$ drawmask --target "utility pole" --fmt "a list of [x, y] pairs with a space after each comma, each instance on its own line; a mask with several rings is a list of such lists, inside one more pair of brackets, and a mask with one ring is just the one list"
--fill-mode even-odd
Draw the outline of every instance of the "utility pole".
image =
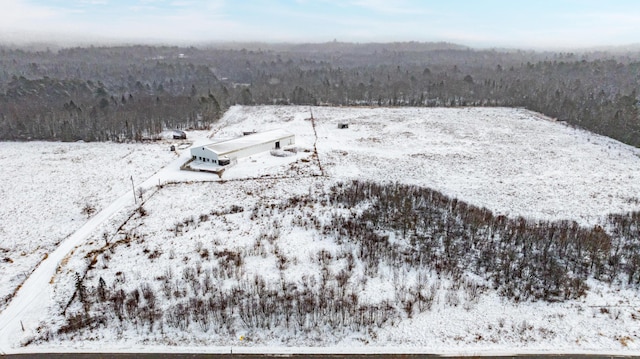
[[133, 190], [134, 204], [137, 204], [136, 194], [135, 191], [135, 187], [132, 175], [131, 177], [132, 188]]

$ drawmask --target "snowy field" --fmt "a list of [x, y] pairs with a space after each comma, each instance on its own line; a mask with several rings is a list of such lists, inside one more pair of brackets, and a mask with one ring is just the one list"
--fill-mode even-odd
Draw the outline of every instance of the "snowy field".
[[[149, 287], [155, 294], [156, 306], [166, 313], [174, 312], [176, 303], [189, 303], [185, 298], [198, 297], [197, 292], [232, 286], [239, 282], [252, 283], [258, 276], [275, 287], [282, 280], [292, 283], [300, 283], [314, 278], [319, 284], [323, 266], [317, 259], [319, 251], [331, 253], [335, 259], [328, 264], [332, 276], [344, 267], [344, 254], [354, 249], [314, 230], [304, 230], [295, 224], [295, 214], [259, 215], [259, 221], [251, 218], [253, 208], [268, 207], [294, 195], [319, 194], [324, 190], [323, 179], [305, 178], [178, 185], [167, 187], [147, 201], [148, 215], [129, 220], [120, 232], [133, 234], [133, 240], [101, 251], [100, 234], [90, 238], [96, 245], [82, 248], [67, 265], [55, 284], [56, 300], [50, 312], [59, 313], [67, 306], [75, 285], [74, 274], [84, 272], [91, 261], [96, 262], [83, 281], [95, 296], [101, 277], [109, 289], [123, 289], [126, 294]], [[640, 349], [640, 305], [637, 291], [590, 282], [591, 289], [586, 297], [562, 303], [512, 303], [488, 289], [472, 299], [463, 288], [455, 288], [451, 281], [426, 272], [424, 278], [435, 291], [433, 306], [428, 311], [394, 320], [379, 328], [374, 326], [366, 330], [333, 331], [321, 327], [307, 331], [289, 331], [278, 327], [267, 330], [249, 330], [240, 324], [233, 330], [217, 330], [214, 318], [209, 328], [195, 321], [181, 329], [165, 324], [150, 331], [146, 324], [125, 319], [121, 322], [115, 319], [103, 328], [82, 331], [78, 334], [59, 335], [50, 343], [41, 343], [34, 346], [62, 351], [72, 346], [92, 350], [107, 347], [131, 350], [218, 352], [266, 352], [418, 352], [456, 354], [592, 352], [605, 353], [637, 353]], [[373, 304], [388, 300], [398, 300], [394, 284], [400, 278], [410, 287], [416, 280], [417, 272], [382, 268], [375, 276], [364, 280], [365, 274], [354, 275], [362, 281], [349, 281], [344, 288], [359, 294], [359, 300]], [[216, 274], [225, 252], [242, 253], [244, 263], [235, 269], [240, 279], [237, 283], [232, 275], [221, 280]], [[44, 321], [46, 327], [60, 328], [64, 319], [58, 314]], [[82, 312], [82, 306], [77, 300], [68, 307], [68, 312]], [[278, 227], [275, 242], [259, 239], [274, 232], [274, 227]], [[278, 258], [286, 258], [286, 269], [278, 267]], [[239, 213], [230, 213], [233, 205], [244, 209]], [[191, 198], [188, 202], [176, 201], [175, 198]], [[176, 224], [187, 223], [176, 233]], [[356, 272], [363, 265], [356, 260]], [[181, 291], [177, 298], [169, 291]], [[196, 283], [190, 279], [194, 275], [200, 278]]]
[[136, 182], [147, 178], [176, 156], [167, 150], [167, 145], [149, 145], [98, 143], [2, 142], [0, 146], [0, 163], [4, 179], [0, 182], [0, 197], [2, 201], [0, 208], [0, 293], [0, 310], [6, 306], [6, 300], [49, 252], [84, 223], [88, 216], [83, 210], [87, 205], [97, 212], [132, 187], [131, 176]]
[[[639, 208], [640, 184], [640, 151], [610, 139], [548, 121], [531, 112], [515, 109], [433, 109], [397, 110], [375, 109], [364, 111], [332, 109], [317, 109], [320, 141], [319, 150], [329, 174], [334, 177], [363, 178], [386, 181], [396, 181], [430, 187], [478, 206], [485, 206], [496, 213], [539, 219], [572, 219], [584, 224], [597, 223], [603, 214], [629, 211]], [[350, 123], [350, 128], [343, 133], [336, 130], [336, 122]]]
[[[603, 215], [640, 209], [640, 151], [617, 141], [547, 120], [542, 115], [519, 109], [491, 108], [468, 108], [458, 109], [424, 108], [401, 109], [375, 108], [371, 109], [315, 107], [313, 111], [317, 135], [317, 148], [324, 174], [333, 179], [368, 179], [376, 181], [392, 181], [429, 187], [479, 206], [486, 207], [498, 214], [548, 220], [571, 219], [585, 225], [599, 223]], [[309, 120], [311, 110], [307, 107], [234, 107], [228, 111], [223, 120], [225, 126], [217, 132], [216, 138], [225, 139], [241, 135], [243, 131], [285, 128], [296, 134], [296, 142], [301, 148], [312, 149], [316, 139]], [[225, 172], [225, 179], [261, 176], [253, 162]], [[337, 129], [339, 123], [350, 124], [348, 129]]]
[[[214, 139], [235, 138], [244, 132], [284, 128], [296, 135], [297, 154], [281, 158], [265, 153], [241, 160], [219, 177], [213, 174], [172, 173], [172, 184], [145, 191], [143, 209], [127, 208], [96, 228], [86, 241], [65, 259], [63, 268], [51, 280], [52, 300], [36, 331], [28, 331], [13, 344], [32, 343], [25, 350], [154, 351], [240, 352], [422, 352], [451, 354], [530, 353], [640, 353], [640, 304], [637, 290], [590, 281], [587, 296], [561, 303], [512, 303], [485, 286], [472, 295], [448, 278], [415, 269], [383, 267], [368, 275], [358, 258], [350, 265], [350, 254], [358, 249], [319, 229], [336, 213], [356, 213], [359, 209], [334, 209], [318, 203], [306, 204], [297, 210], [282, 206], [293, 198], [323, 198], [333, 184], [355, 179], [421, 185], [510, 217], [555, 220], [570, 219], [586, 226], [597, 225], [607, 214], [640, 210], [640, 151], [619, 142], [549, 121], [538, 114], [518, 109], [384, 109], [313, 107], [313, 122], [308, 107], [264, 107], [232, 107], [214, 129]], [[3, 247], [15, 266], [18, 258], [32, 258], [27, 270], [86, 219], [80, 211], [88, 200], [100, 209], [128, 188], [130, 175], [144, 179], [172, 158], [166, 148], [107, 144], [45, 144], [21, 165], [14, 164], [30, 145], [2, 143], [2, 163], [12, 168], [11, 185], [2, 182], [2, 195], [15, 209], [2, 208], [2, 219], [20, 212], [19, 227], [9, 234], [6, 219], [0, 232]], [[264, 281], [267, 288], [284, 283], [321, 287], [322, 273], [337, 278], [347, 265], [355, 267], [353, 276], [333, 290], [350, 290], [361, 306], [372, 306], [399, 301], [398, 282], [413, 285], [423, 279], [434, 297], [430, 309], [395, 317], [381, 325], [363, 329], [354, 325], [332, 333], [321, 326], [287, 331], [281, 326], [256, 331], [255, 325], [224, 326], [211, 316], [209, 323], [193, 318], [185, 322], [178, 316], [181, 306], [197, 305], [188, 298], [210, 300], [209, 292], [222, 292], [247, 283]], [[97, 148], [119, 159], [138, 148], [144, 148], [144, 158], [128, 154], [129, 165], [116, 161], [100, 167], [110, 179], [87, 175], [86, 190], [72, 186], [83, 171], [90, 171], [96, 159], [74, 166], [86, 156], [86, 148]], [[78, 298], [78, 277], [86, 294], [96, 298], [101, 292], [124, 293], [120, 315], [104, 311], [104, 300], [93, 299], [86, 308]], [[50, 153], [64, 148], [66, 161], [40, 167], [34, 179], [33, 163], [42, 152]], [[67, 331], [70, 317], [88, 314], [111, 319], [86, 325], [76, 321], [81, 331]], [[49, 193], [45, 188], [59, 176], [60, 185]], [[28, 224], [45, 213], [44, 226]], [[62, 207], [46, 207], [62, 199], [70, 200]], [[165, 314], [160, 324], [149, 308]], [[349, 123], [349, 129], [338, 129], [338, 123]], [[128, 147], [116, 156], [117, 146]], [[108, 182], [112, 192], [102, 192]]]

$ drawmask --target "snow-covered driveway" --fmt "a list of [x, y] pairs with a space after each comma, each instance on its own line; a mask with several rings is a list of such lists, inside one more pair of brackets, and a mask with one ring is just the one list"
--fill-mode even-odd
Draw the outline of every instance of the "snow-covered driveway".
[[[40, 321], [47, 316], [46, 312], [52, 295], [50, 283], [52, 278], [56, 273], [58, 266], [68, 253], [78, 246], [99, 226], [115, 214], [129, 206], [133, 205], [134, 199], [132, 190], [123, 194], [112, 203], [90, 219], [74, 233], [61, 242], [59, 246], [44, 259], [30, 276], [24, 282], [6, 309], [0, 313], [0, 355], [15, 352], [22, 339], [36, 332]], [[188, 160], [191, 152], [187, 149], [182, 152], [180, 156], [142, 183], [136, 185], [136, 190], [141, 188], [146, 190], [156, 185], [170, 181], [193, 180], [207, 180], [212, 179], [211, 175], [203, 173], [180, 171], [180, 166]], [[197, 142], [207, 141], [205, 139], [201, 139]]]

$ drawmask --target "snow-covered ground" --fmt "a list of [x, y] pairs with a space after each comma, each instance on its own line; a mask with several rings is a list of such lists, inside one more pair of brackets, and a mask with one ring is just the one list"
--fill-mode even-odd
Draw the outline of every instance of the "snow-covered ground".
[[[325, 175], [335, 179], [368, 179], [376, 181], [395, 181], [429, 187], [479, 206], [487, 207], [495, 213], [539, 219], [571, 219], [585, 225], [598, 223], [603, 215], [637, 210], [640, 206], [640, 150], [611, 139], [551, 121], [536, 113], [520, 109], [494, 108], [348, 108], [314, 107], [318, 152]], [[223, 118], [224, 127], [215, 135], [220, 139], [232, 138], [250, 130], [265, 130], [283, 127], [296, 134], [296, 142], [301, 148], [313, 149], [315, 138], [308, 107], [232, 107]], [[252, 162], [225, 172], [225, 179], [259, 176]], [[349, 123], [349, 129], [338, 129], [338, 123]], [[278, 163], [268, 156], [268, 163]]]
[[[249, 331], [241, 325], [234, 331], [204, 329], [194, 322], [181, 331], [168, 325], [150, 332], [145, 325], [127, 320], [119, 322], [115, 319], [103, 328], [83, 331], [79, 334], [57, 336], [53, 343], [40, 343], [42, 347], [60, 351], [79, 344], [83, 350], [103, 347], [128, 348], [133, 351], [189, 349], [193, 351], [228, 352], [232, 346], [235, 352], [288, 352], [296, 350], [307, 352], [431, 352], [449, 354], [531, 352], [541, 353], [576, 352], [607, 352], [637, 353], [640, 348], [638, 291], [615, 287], [611, 288], [595, 280], [588, 283], [591, 288], [586, 297], [562, 303], [514, 303], [498, 296], [495, 292], [485, 291], [475, 299], [469, 299], [464, 289], [454, 289], [450, 281], [428, 274], [427, 281], [436, 287], [437, 294], [432, 309], [369, 331], [328, 331], [322, 327], [309, 333], [279, 329]], [[342, 268], [343, 254], [352, 248], [314, 230], [306, 230], [292, 225], [293, 218], [289, 215], [258, 214], [259, 220], [251, 220], [252, 208], [281, 203], [282, 199], [311, 192], [318, 195], [325, 189], [322, 178], [305, 178], [177, 185], [165, 188], [146, 202], [147, 216], [134, 218], [123, 227], [123, 232], [136, 234], [132, 242], [101, 251], [100, 231], [89, 239], [94, 244], [79, 250], [56, 280], [52, 315], [43, 324], [56, 328], [64, 322], [60, 313], [67, 304], [75, 285], [75, 273], [82, 273], [93, 259], [87, 253], [98, 250], [95, 266], [85, 277], [84, 283], [94, 294], [101, 277], [109, 288], [122, 289], [127, 293], [148, 286], [156, 293], [157, 305], [166, 313], [173, 309], [180, 298], [167, 299], [165, 290], [184, 290], [185, 299], [193, 294], [187, 274], [190, 269], [201, 273], [199, 278], [216, 271], [218, 254], [227, 251], [242, 253], [244, 264], [239, 269], [242, 280], [251, 282], [258, 276], [273, 284], [284, 278], [287, 282], [300, 283], [313, 277], [318, 283], [322, 267], [315, 259], [321, 250], [331, 253], [335, 259], [329, 266], [334, 276]], [[394, 284], [399, 273], [388, 269], [360, 283], [349, 283], [348, 288], [360, 294], [358, 299], [375, 303], [385, 299], [396, 300]], [[235, 280], [218, 278], [211, 274], [213, 286], [231, 287]], [[272, 232], [276, 226], [278, 235], [273, 246], [257, 239]], [[279, 270], [275, 251], [287, 259], [287, 268]], [[76, 301], [68, 308], [69, 312], [82, 312], [80, 303]], [[174, 232], [176, 224], [187, 222], [192, 217], [195, 221]], [[416, 272], [407, 272], [403, 280], [415, 281]], [[228, 210], [235, 205], [243, 208], [244, 212], [233, 214]], [[210, 215], [214, 212], [230, 214]], [[456, 304], [449, 298], [453, 294]]]
[[0, 302], [0, 311], [7, 305], [6, 300], [43, 259], [65, 238], [74, 232], [87, 221], [88, 215], [82, 212], [85, 207], [99, 211], [132, 187], [131, 177], [136, 182], [146, 179], [177, 156], [168, 151], [168, 145], [150, 144], [146, 145], [132, 144], [92, 143], [4, 142], [0, 144], [0, 164], [4, 178], [0, 183], [0, 197], [2, 201], [0, 208]]
[[[591, 227], [608, 214], [640, 209], [640, 151], [610, 139], [555, 123], [525, 110], [496, 108], [434, 109], [334, 108], [314, 107], [312, 123], [309, 107], [232, 107], [214, 130], [215, 139], [233, 138], [245, 131], [285, 128], [296, 135], [297, 155], [278, 158], [265, 153], [241, 160], [218, 177], [212, 174], [166, 170], [161, 182], [184, 182], [157, 187], [150, 185], [143, 196], [145, 214], [136, 212], [133, 205], [124, 206], [87, 233], [83, 243], [73, 250], [51, 281], [51, 301], [38, 325], [29, 322], [25, 333], [15, 334], [8, 345], [15, 346], [65, 324], [64, 310], [81, 313], [81, 302], [71, 300], [76, 287], [76, 273], [85, 276], [83, 283], [94, 295], [101, 277], [109, 289], [131, 291], [146, 285], [156, 291], [157, 307], [169, 312], [178, 301], [171, 292], [188, 286], [184, 278], [195, 268], [198, 273], [212, 273], [217, 267], [216, 253], [236, 252], [245, 254], [239, 276], [249, 281], [260, 275], [268, 281], [305, 281], [322, 271], [316, 259], [321, 249], [333, 254], [330, 271], [340, 271], [349, 248], [317, 230], [304, 230], [304, 218], [327, 218], [326, 207], [310, 207], [298, 215], [277, 211], [278, 204], [295, 196], [322, 196], [334, 182], [356, 179], [413, 184], [429, 187], [501, 214], [539, 219], [570, 219]], [[638, 291], [606, 286], [594, 280], [586, 297], [562, 303], [512, 303], [487, 290], [471, 301], [461, 289], [452, 288], [447, 278], [428, 278], [437, 295], [432, 308], [411, 317], [400, 318], [379, 328], [328, 333], [318, 330], [302, 333], [279, 331], [245, 332], [241, 326], [232, 332], [214, 332], [194, 324], [181, 330], [167, 326], [152, 331], [126, 320], [67, 335], [55, 335], [50, 342], [38, 341], [23, 350], [150, 350], [227, 352], [233, 346], [235, 352], [290, 352], [294, 351], [487, 353], [524, 352], [575, 352], [638, 353], [640, 347]], [[40, 259], [73, 230], [56, 216], [75, 211], [76, 229], [84, 222], [80, 210], [88, 199], [101, 209], [130, 187], [129, 172], [119, 171], [115, 162], [105, 177], [77, 203], [60, 209], [50, 208], [52, 215], [38, 218], [38, 225], [20, 222], [24, 230], [8, 237], [1, 230], [2, 246], [16, 255], [41, 225], [57, 229], [41, 230], [46, 246], [34, 255]], [[399, 274], [390, 268], [361, 283], [349, 283], [351, 288], [372, 303], [395, 299], [393, 285]], [[2, 182], [4, 200], [28, 208], [27, 222], [41, 210], [39, 201], [48, 194], [45, 185], [32, 185], [20, 192]], [[71, 158], [84, 157], [79, 154], [50, 167], [37, 167], [39, 175], [50, 178], [59, 170], [63, 185], [54, 193], [64, 198], [78, 172]], [[2, 162], [11, 165], [27, 148], [27, 144], [2, 143]], [[37, 144], [52, 152], [58, 146], [107, 148], [126, 145], [100, 144]], [[35, 154], [26, 165], [12, 168], [23, 181], [34, 173]], [[99, 197], [100, 183], [121, 183], [112, 196]], [[154, 150], [144, 146], [147, 156], [168, 160], [164, 145]], [[167, 277], [171, 278], [167, 298], [161, 296]], [[234, 285], [231, 278], [214, 282], [223, 287]], [[21, 243], [6, 245], [5, 238], [20, 238]], [[2, 219], [15, 218], [2, 206]], [[276, 258], [286, 258], [288, 264], [281, 269]], [[400, 273], [410, 282], [416, 272]], [[142, 181], [154, 171], [137, 174]], [[349, 129], [338, 129], [338, 123], [349, 123]], [[147, 157], [139, 167], [153, 166]], [[14, 278], [20, 272], [7, 270]]]
[[[571, 219], [583, 224], [596, 224], [605, 214], [626, 212], [640, 208], [640, 150], [611, 139], [551, 121], [536, 113], [520, 109], [492, 108], [371, 108], [348, 108], [314, 107], [318, 151], [324, 172], [328, 177], [338, 179], [369, 179], [377, 181], [393, 181], [430, 187], [478, 206], [487, 207], [495, 213], [539, 219]], [[223, 120], [224, 126], [216, 133], [217, 140], [240, 136], [243, 131], [285, 128], [296, 134], [296, 142], [301, 148], [312, 149], [316, 139], [310, 120], [310, 107], [257, 106], [230, 108]], [[254, 162], [225, 171], [224, 179], [261, 176]], [[338, 129], [338, 123], [349, 123], [349, 129]], [[278, 164], [267, 156], [269, 164]]]

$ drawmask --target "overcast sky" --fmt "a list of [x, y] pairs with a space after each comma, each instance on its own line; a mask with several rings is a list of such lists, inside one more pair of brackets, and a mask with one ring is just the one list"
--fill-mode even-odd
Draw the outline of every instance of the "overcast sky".
[[640, 0], [337, 0], [0, 0], [0, 38], [13, 41], [55, 39], [67, 42], [81, 41], [101, 43], [106, 41], [188, 43], [231, 41], [294, 42], [325, 42], [334, 40], [356, 42], [425, 41], [445, 41], [475, 47], [548, 48], [572, 48], [636, 44], [640, 42]]

